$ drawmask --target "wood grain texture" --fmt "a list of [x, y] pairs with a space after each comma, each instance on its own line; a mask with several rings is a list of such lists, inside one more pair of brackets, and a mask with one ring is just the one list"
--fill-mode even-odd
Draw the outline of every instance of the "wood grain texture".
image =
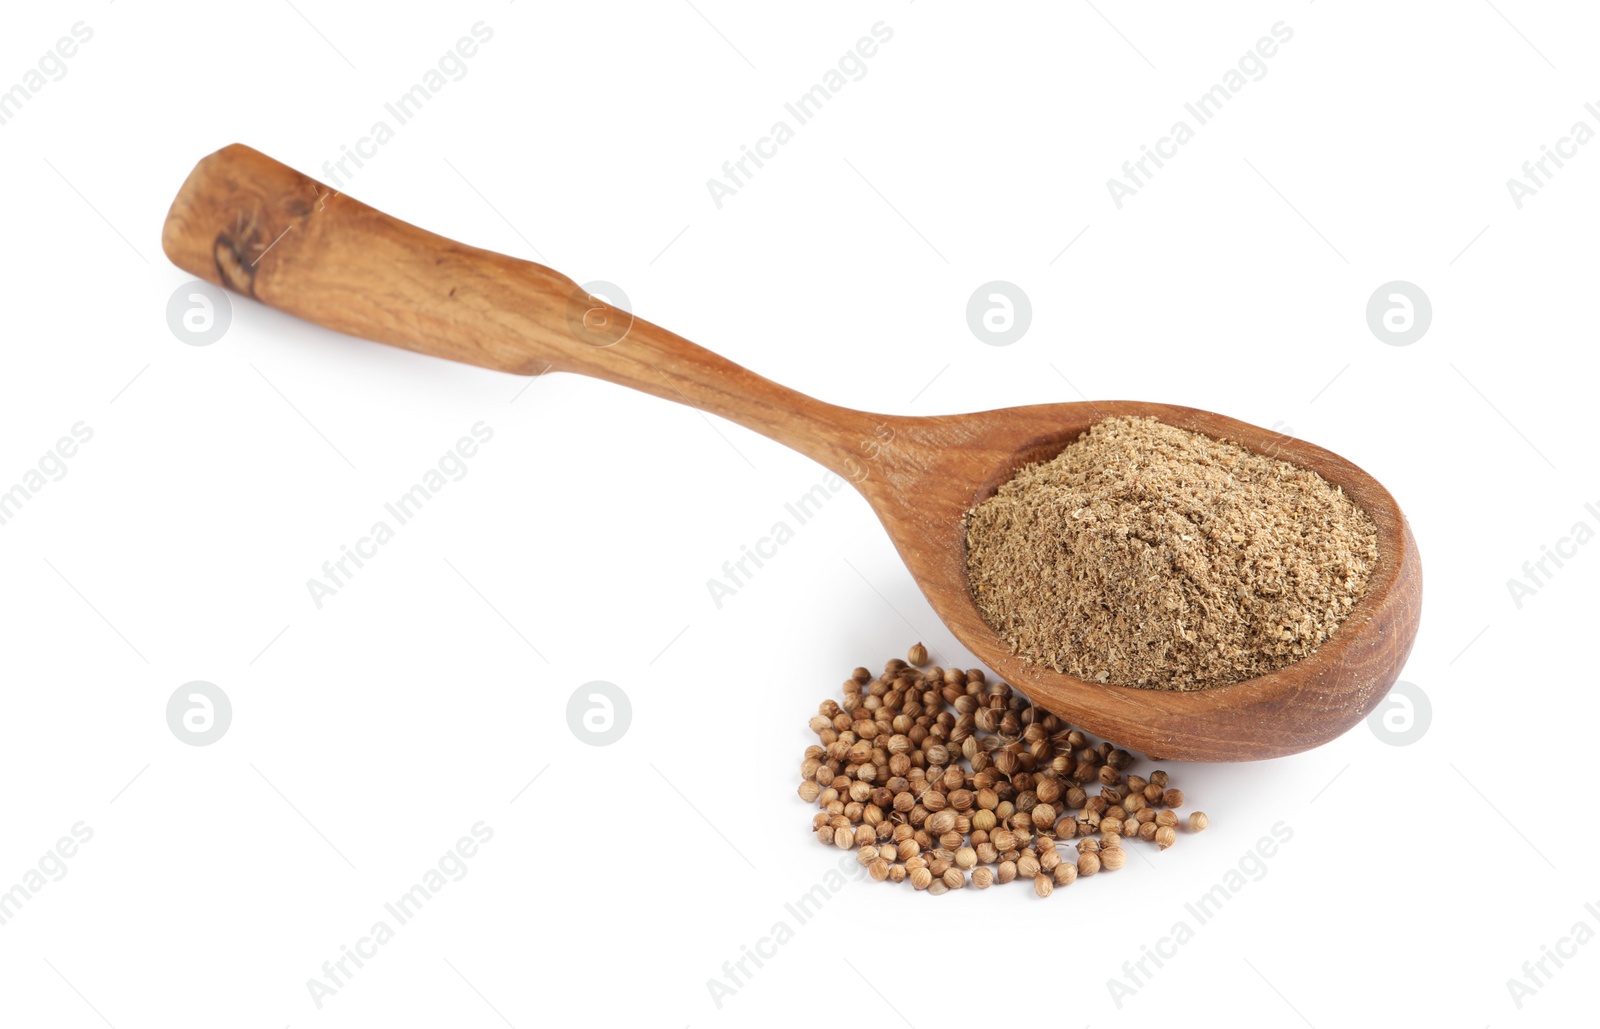
[[[1387, 490], [1356, 466], [1323, 449], [1234, 419], [1185, 407], [1128, 401], [1068, 403], [924, 418], [873, 414], [829, 405], [775, 383], [588, 294], [570, 279], [546, 267], [455, 242], [380, 213], [240, 144], [202, 159], [175, 199], [163, 232], [163, 247], [174, 264], [197, 276], [328, 328], [440, 357], [523, 375], [565, 371], [594, 376], [726, 417], [796, 449], [850, 480], [869, 502], [936, 613], [975, 656], [1037, 702], [1075, 724], [1153, 757], [1177, 760], [1245, 760], [1293, 754], [1329, 741], [1366, 717], [1399, 675], [1418, 629], [1422, 581], [1419, 552], [1402, 512]], [[1269, 675], [1206, 690], [1169, 692], [1093, 683], [1020, 661], [986, 624], [967, 590], [964, 515], [1026, 463], [1049, 459], [1102, 417], [1146, 415], [1315, 470], [1350, 494], [1377, 524], [1379, 557], [1366, 594], [1315, 655]]]
[[542, 265], [471, 247], [390, 217], [245, 146], [234, 144], [201, 160], [179, 191], [163, 228], [163, 248], [172, 262], [190, 273], [330, 329], [423, 353], [520, 375], [565, 371], [590, 375], [718, 414], [762, 432], [830, 467], [850, 455], [840, 437], [869, 431], [871, 416], [822, 403], [784, 387], [587, 293], [569, 278]]

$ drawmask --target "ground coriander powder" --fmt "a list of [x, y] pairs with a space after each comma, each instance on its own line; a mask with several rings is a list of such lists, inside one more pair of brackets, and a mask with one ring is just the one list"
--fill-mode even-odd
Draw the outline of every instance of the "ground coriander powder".
[[1272, 672], [1310, 655], [1331, 636], [1364, 592], [1377, 560], [1376, 528], [1370, 516], [1337, 487], [1304, 468], [1150, 418], [1103, 419], [1051, 460], [1027, 466], [967, 514], [968, 576], [973, 598], [985, 619], [1023, 660], [1096, 682], [1171, 690], [1192, 690], [1228, 684]]

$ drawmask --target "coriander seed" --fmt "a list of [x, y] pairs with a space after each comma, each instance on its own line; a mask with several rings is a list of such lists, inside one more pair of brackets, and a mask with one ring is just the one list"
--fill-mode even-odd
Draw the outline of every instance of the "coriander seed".
[[1040, 874], [1035, 876], [1033, 883], [1036, 895], [1040, 898], [1047, 898], [1052, 894], [1054, 887], [1053, 879], [1049, 875]]
[[1207, 815], [1203, 812], [1197, 811], [1190, 814], [1189, 819], [1189, 827], [1191, 831], [1198, 832], [1205, 830], [1208, 826], [1209, 822]]
[[[812, 724], [818, 740], [804, 748], [797, 794], [815, 807], [810, 828], [820, 843], [854, 851], [854, 859], [873, 881], [912, 882], [913, 888], [937, 895], [969, 885], [980, 889], [1021, 879], [1044, 883], [1047, 890], [1127, 865], [1126, 846], [1154, 841], [1163, 850], [1174, 842], [1183, 795], [1160, 769], [1147, 779], [1136, 773], [1133, 754], [1071, 728], [1001, 682], [988, 683], [982, 672], [915, 665], [896, 659], [876, 679], [864, 671], [844, 683], [842, 702], [823, 700]], [[1186, 821], [1193, 832], [1206, 827], [1204, 812], [1191, 812]], [[1076, 844], [1072, 851], [1058, 846], [1062, 839]]]

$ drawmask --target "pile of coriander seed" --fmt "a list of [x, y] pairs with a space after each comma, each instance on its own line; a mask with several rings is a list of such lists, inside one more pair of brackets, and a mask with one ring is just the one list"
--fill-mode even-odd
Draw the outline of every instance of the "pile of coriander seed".
[[[927, 667], [928, 653], [921, 643], [910, 648], [908, 660], [890, 659], [880, 676], [858, 667], [843, 685], [842, 701], [825, 700], [809, 723], [820, 742], [805, 749], [799, 797], [820, 807], [812, 828], [822, 844], [853, 850], [872, 880], [909, 883], [932, 894], [1025, 879], [1041, 898], [1085, 876], [1122, 869], [1127, 859], [1122, 840], [1145, 841], [1164, 851], [1176, 842], [1183, 795], [1160, 769], [1146, 777], [1130, 773], [1135, 756], [1106, 742], [1095, 743], [1001, 682], [989, 683], [983, 670]], [[1206, 814], [1194, 811], [1186, 821], [1191, 832], [1206, 828]]]

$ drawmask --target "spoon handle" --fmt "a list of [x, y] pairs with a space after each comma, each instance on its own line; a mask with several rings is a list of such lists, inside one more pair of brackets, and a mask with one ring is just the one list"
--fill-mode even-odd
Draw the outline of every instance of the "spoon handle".
[[797, 450], [842, 475], [854, 477], [856, 448], [884, 420], [879, 416], [829, 405], [777, 384], [605, 301], [551, 268], [452, 241], [377, 211], [244, 145], [234, 144], [202, 159], [179, 190], [163, 228], [163, 248], [171, 261], [187, 272], [329, 329], [444, 358], [522, 375], [564, 371], [593, 376], [728, 418]]

